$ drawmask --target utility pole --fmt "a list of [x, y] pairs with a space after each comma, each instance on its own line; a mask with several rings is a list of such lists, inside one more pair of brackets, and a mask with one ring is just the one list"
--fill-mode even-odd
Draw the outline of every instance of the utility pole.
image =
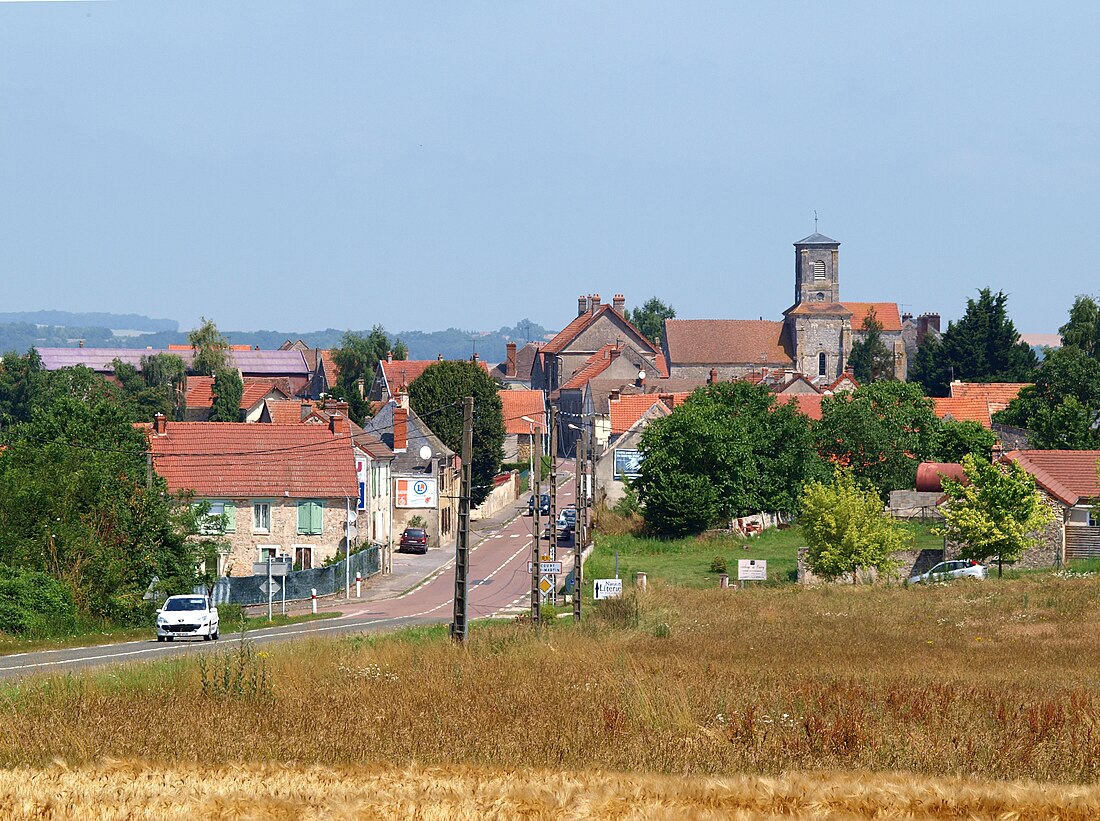
[[462, 462], [461, 483], [458, 514], [458, 528], [456, 546], [454, 610], [451, 631], [452, 639], [464, 644], [467, 639], [469, 543], [471, 489], [472, 481], [473, 419], [474, 398], [470, 395], [464, 399], [463, 428], [461, 455]]
[[575, 494], [576, 504], [576, 517], [573, 536], [574, 543], [573, 585], [572, 596], [574, 622], [581, 621], [583, 584], [583, 552], [585, 547], [587, 534], [587, 509], [585, 496], [586, 488], [585, 476], [588, 456], [588, 429], [582, 417], [579, 437], [575, 470], [576, 490]]
[[[557, 432], [557, 409], [551, 405], [549, 422], [550, 444], [549, 448], [550, 454], [549, 494], [550, 500], [549, 543], [547, 553], [550, 561], [556, 561], [557, 529], [557, 515], [556, 492], [557, 479], [556, 470], [558, 437]], [[556, 597], [557, 587], [555, 578], [553, 585], [547, 592], [547, 602], [552, 605], [556, 605]]]
[[538, 468], [533, 479], [534, 502], [532, 520], [533, 535], [531, 557], [531, 583], [530, 614], [533, 625], [538, 627], [541, 615], [539, 582], [540, 544], [541, 471], [542, 461], [542, 433], [540, 429], [535, 434], [535, 451], [539, 457], [537, 461]]

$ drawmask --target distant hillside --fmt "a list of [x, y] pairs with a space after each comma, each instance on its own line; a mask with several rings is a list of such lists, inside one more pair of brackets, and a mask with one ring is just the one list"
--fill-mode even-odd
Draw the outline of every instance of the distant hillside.
[[[141, 348], [165, 348], [172, 344], [188, 344], [187, 333], [178, 330], [178, 323], [171, 320], [156, 320], [130, 315], [96, 314], [66, 314], [62, 312], [40, 312], [20, 314], [0, 314], [0, 353], [12, 351], [23, 353], [33, 347], [73, 347], [82, 343], [86, 347]], [[447, 359], [468, 359], [475, 350], [481, 359], [492, 364], [504, 361], [507, 342], [514, 341], [522, 346], [529, 340], [544, 340], [549, 334], [542, 326], [525, 319], [515, 325], [490, 332], [474, 332], [456, 329], [433, 332], [414, 331], [390, 332], [390, 337], [405, 342], [411, 359], [430, 359], [440, 355]], [[338, 346], [345, 331], [331, 328], [316, 332], [256, 331], [222, 331], [230, 343], [268, 350], [278, 349], [287, 340], [303, 340], [309, 347], [330, 349]], [[67, 317], [113, 317], [109, 326], [50, 324], [38, 321], [50, 316]], [[149, 323], [166, 323], [172, 327], [151, 332], [117, 335], [110, 329], [141, 330], [133, 325], [112, 324], [116, 322], [135, 322], [139, 320]], [[3, 320], [10, 316], [38, 317], [17, 322]], [[368, 329], [355, 332], [366, 336]]]
[[134, 314], [90, 313], [79, 313], [51, 310], [31, 312], [0, 312], [0, 324], [28, 324], [60, 327], [129, 330], [144, 332], [177, 331], [179, 327], [178, 321], [167, 319], [156, 319]]

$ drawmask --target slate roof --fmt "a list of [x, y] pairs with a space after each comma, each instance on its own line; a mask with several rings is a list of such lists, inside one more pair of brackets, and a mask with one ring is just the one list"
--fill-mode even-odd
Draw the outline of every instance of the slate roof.
[[854, 332], [862, 330], [864, 321], [871, 308], [874, 308], [877, 321], [881, 324], [883, 332], [898, 332], [902, 331], [902, 325], [899, 310], [896, 303], [882, 302], [842, 302], [842, 306], [851, 312], [851, 326]]
[[1096, 450], [1019, 450], [1006, 453], [1002, 458], [1015, 461], [1036, 479], [1037, 484], [1053, 497], [1065, 504], [1071, 506], [1100, 497], [1100, 485], [1097, 474], [1097, 466], [1100, 461], [1100, 451]]
[[[415, 473], [421, 476], [426, 462], [419, 457], [419, 449], [426, 444], [433, 452], [433, 461], [437, 461], [441, 458], [448, 458], [456, 456], [439, 438], [434, 435], [425, 423], [413, 410], [409, 409], [406, 428], [407, 447], [404, 452], [395, 452], [392, 471], [397, 474], [406, 474]], [[393, 425], [393, 412], [397, 404], [391, 400], [380, 407], [375, 415], [362, 426], [364, 431], [377, 437], [388, 448], [392, 450], [394, 446]]]
[[153, 434], [151, 425], [143, 425], [149, 438], [154, 468], [167, 482], [170, 491], [191, 490], [201, 496], [249, 497], [330, 498], [356, 497], [358, 487], [350, 435], [336, 436], [326, 426], [294, 424], [290, 425], [168, 421], [165, 435]]
[[[102, 373], [113, 373], [112, 361], [116, 358], [140, 369], [140, 358], [161, 353], [169, 353], [180, 356], [188, 366], [194, 356], [191, 349], [169, 351], [165, 349], [91, 348], [38, 348], [45, 370], [56, 370], [61, 368], [82, 365]], [[229, 351], [230, 363], [245, 375], [282, 375], [306, 377], [308, 373], [306, 362], [301, 352], [296, 350], [278, 351], [248, 349]]]
[[759, 364], [777, 366], [792, 366], [793, 361], [785, 345], [784, 322], [767, 320], [696, 320], [670, 319], [665, 322], [665, 342], [671, 366], [686, 365]]
[[816, 232], [793, 244], [796, 246], [809, 245], [839, 245], [839, 242], [822, 234]]
[[542, 391], [534, 390], [513, 390], [503, 389], [498, 392], [502, 403], [505, 431], [509, 435], [530, 434], [530, 424], [521, 418], [526, 415], [535, 422], [535, 430], [545, 432], [545, 396]]

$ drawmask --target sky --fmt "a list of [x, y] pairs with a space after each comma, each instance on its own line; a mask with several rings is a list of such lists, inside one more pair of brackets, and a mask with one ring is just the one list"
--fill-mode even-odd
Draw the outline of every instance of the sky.
[[435, 329], [492, 330], [525, 318], [559, 329], [575, 315], [578, 294], [625, 294], [629, 307], [657, 295], [683, 318], [779, 318], [793, 301], [793, 243], [817, 229], [840, 242], [840, 282], [844, 301], [896, 301], [904, 311], [957, 318], [982, 286], [1005, 291], [1020, 332], [1056, 332], [1076, 294], [1098, 292], [1092, 244], [1100, 179], [1099, 4], [984, 2], [558, 2], [434, 3], [115, 0], [111, 2], [0, 2], [0, 276], [3, 310], [108, 311], [177, 319], [187, 329], [205, 315], [224, 330]]

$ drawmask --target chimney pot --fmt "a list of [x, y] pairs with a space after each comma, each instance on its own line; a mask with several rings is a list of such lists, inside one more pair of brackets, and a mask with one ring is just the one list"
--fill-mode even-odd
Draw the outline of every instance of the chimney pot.
[[157, 435], [166, 435], [167, 419], [165, 415], [161, 413], [154, 414], [154, 433]]
[[581, 316], [588, 312], [588, 299], [585, 295], [578, 296], [578, 316]]
[[590, 299], [592, 312], [595, 312], [599, 310], [601, 306], [601, 295], [597, 293], [592, 295], [591, 295]]
[[615, 294], [613, 298], [613, 307], [615, 311], [621, 314], [625, 312], [625, 296], [622, 294]]
[[393, 361], [393, 352], [391, 351], [387, 351], [386, 355], [386, 359], [387, 363], [392, 363]]
[[619, 389], [612, 389], [609, 395], [609, 401], [619, 401], [621, 395]]
[[331, 414], [330, 421], [330, 431], [335, 435], [350, 435], [350, 422], [346, 416], [338, 412]]

